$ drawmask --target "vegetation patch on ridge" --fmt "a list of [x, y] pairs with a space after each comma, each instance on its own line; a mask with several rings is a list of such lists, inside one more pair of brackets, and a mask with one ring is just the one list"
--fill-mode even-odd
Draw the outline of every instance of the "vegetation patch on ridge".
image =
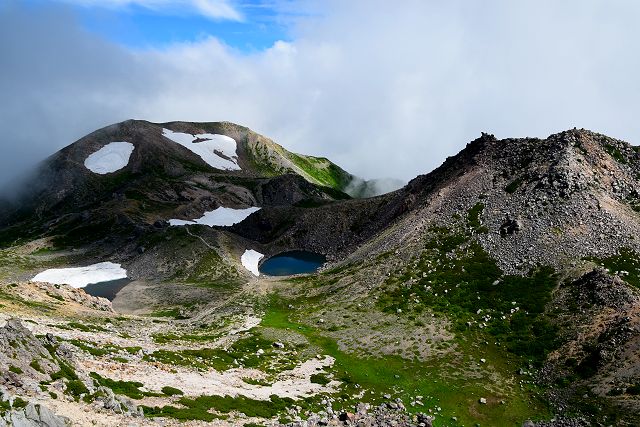
[[183, 397], [176, 402], [183, 407], [172, 406], [168, 405], [163, 407], [153, 407], [143, 406], [144, 410], [145, 416], [152, 418], [157, 417], [168, 417], [180, 420], [198, 420], [210, 422], [217, 418], [221, 418], [221, 416], [210, 412], [212, 409], [219, 413], [227, 414], [233, 411], [240, 412], [250, 417], [272, 418], [284, 412], [287, 408], [301, 403], [289, 398], [281, 398], [275, 395], [271, 395], [270, 400], [261, 401], [241, 396], [236, 397], [226, 396], [201, 396], [194, 398]]
[[444, 228], [431, 228], [432, 237], [428, 239], [420, 257], [401, 274], [389, 279], [390, 289], [379, 297], [379, 305], [386, 312], [421, 312], [427, 308], [443, 314], [456, 321], [456, 329], [461, 331], [469, 327], [469, 322], [477, 323], [489, 332], [512, 352], [539, 365], [545, 360], [547, 354], [557, 346], [557, 329], [544, 314], [546, 304], [551, 300], [551, 292], [557, 284], [558, 279], [550, 267], [541, 267], [534, 269], [526, 276], [504, 275], [495, 262], [476, 241], [463, 234]]

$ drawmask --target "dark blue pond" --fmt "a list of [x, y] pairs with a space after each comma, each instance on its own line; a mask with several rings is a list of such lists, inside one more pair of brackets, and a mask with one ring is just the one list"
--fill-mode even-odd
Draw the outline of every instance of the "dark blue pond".
[[120, 290], [132, 281], [128, 278], [116, 280], [89, 284], [82, 289], [88, 294], [97, 297], [102, 297], [112, 301]]
[[273, 256], [262, 263], [259, 268], [259, 272], [272, 276], [281, 276], [299, 274], [312, 273], [317, 271], [326, 261], [326, 257], [322, 255], [305, 251], [289, 251]]

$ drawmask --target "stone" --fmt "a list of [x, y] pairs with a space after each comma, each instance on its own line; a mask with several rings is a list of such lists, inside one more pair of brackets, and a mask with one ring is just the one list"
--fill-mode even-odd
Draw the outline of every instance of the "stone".
[[512, 235], [522, 230], [522, 225], [520, 221], [512, 219], [506, 219], [502, 224], [500, 228], [500, 235], [503, 236]]

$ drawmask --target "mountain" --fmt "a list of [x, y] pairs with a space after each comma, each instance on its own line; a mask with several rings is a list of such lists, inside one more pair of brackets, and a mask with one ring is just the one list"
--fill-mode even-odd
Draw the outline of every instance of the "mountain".
[[[13, 202], [1, 211], [0, 224], [14, 226], [4, 229], [0, 240], [10, 243], [18, 236], [40, 236], [60, 230], [70, 236], [99, 233], [106, 234], [129, 232], [127, 225], [141, 227], [171, 218], [194, 218], [219, 206], [234, 207], [317, 204], [332, 200], [349, 198], [345, 191], [357, 181], [359, 193], [369, 195], [374, 186], [348, 173], [327, 159], [296, 154], [247, 128], [230, 123], [194, 123], [178, 122], [155, 124], [143, 121], [130, 120], [103, 128], [84, 137], [45, 160], [29, 179], [21, 185], [24, 189]], [[95, 163], [98, 172], [90, 170], [91, 162]], [[115, 160], [117, 168], [109, 170]]]
[[[99, 425], [125, 424], [135, 416], [142, 426], [160, 417], [169, 425], [217, 422], [229, 425], [519, 425], [534, 426], [638, 425], [640, 418], [640, 242], [640, 153], [636, 146], [591, 131], [574, 129], [547, 137], [502, 139], [484, 134], [434, 170], [389, 193], [360, 199], [344, 194], [364, 194], [369, 186], [326, 160], [296, 155], [247, 129], [227, 123], [150, 123], [131, 120], [93, 133], [45, 161], [25, 196], [2, 215], [0, 266], [0, 303], [9, 322], [0, 331], [7, 343], [0, 352], [0, 395], [22, 398], [23, 405], [5, 404], [5, 419], [49, 411], [82, 424], [91, 418]], [[327, 262], [318, 272], [285, 276], [255, 275], [258, 264], [279, 254], [302, 250], [326, 256]], [[77, 284], [79, 275], [94, 277], [114, 271], [109, 302], [63, 284]], [[40, 412], [25, 409], [37, 400]]]

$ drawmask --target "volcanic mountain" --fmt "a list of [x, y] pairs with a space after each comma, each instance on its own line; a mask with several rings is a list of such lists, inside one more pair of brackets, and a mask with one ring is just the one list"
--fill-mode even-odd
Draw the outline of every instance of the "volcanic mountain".
[[[227, 123], [153, 123], [130, 121], [98, 130], [54, 155], [35, 172], [27, 193], [1, 212], [3, 252], [0, 299], [6, 313], [23, 319], [32, 336], [13, 320], [5, 326], [7, 341], [18, 335], [33, 350], [0, 356], [0, 384], [14, 384], [6, 394], [45, 403], [59, 413], [82, 421], [73, 408], [104, 414], [105, 426], [133, 416], [197, 423], [225, 417], [230, 425], [263, 424], [280, 425], [348, 425], [361, 421], [370, 425], [553, 425], [637, 425], [640, 418], [640, 213], [640, 152], [631, 144], [589, 131], [574, 129], [547, 137], [502, 139], [485, 133], [439, 167], [393, 192], [360, 199], [345, 193], [362, 182], [326, 159], [296, 155], [243, 127]], [[297, 249], [327, 256], [327, 262], [317, 273], [269, 277], [257, 271], [263, 260]], [[110, 303], [65, 286], [78, 271], [67, 267], [126, 274], [127, 282]], [[36, 357], [40, 371], [30, 366], [32, 353], [41, 347], [53, 349]], [[54, 388], [76, 403], [64, 405], [50, 395]], [[21, 413], [21, 407], [9, 406], [7, 414]], [[134, 401], [112, 403], [123, 394]]]
[[128, 232], [126, 225], [143, 226], [171, 218], [193, 218], [218, 207], [245, 208], [251, 206], [306, 205], [341, 199], [362, 195], [374, 191], [375, 182], [367, 182], [348, 173], [327, 159], [295, 154], [247, 128], [230, 123], [194, 123], [176, 122], [161, 124], [130, 120], [93, 132], [47, 159], [22, 185], [23, 190], [12, 203], [6, 203], [0, 215], [0, 223], [10, 227], [3, 229], [2, 240], [10, 242], [16, 236], [40, 236], [62, 230], [68, 237], [81, 239], [89, 233], [94, 240], [99, 235]]

